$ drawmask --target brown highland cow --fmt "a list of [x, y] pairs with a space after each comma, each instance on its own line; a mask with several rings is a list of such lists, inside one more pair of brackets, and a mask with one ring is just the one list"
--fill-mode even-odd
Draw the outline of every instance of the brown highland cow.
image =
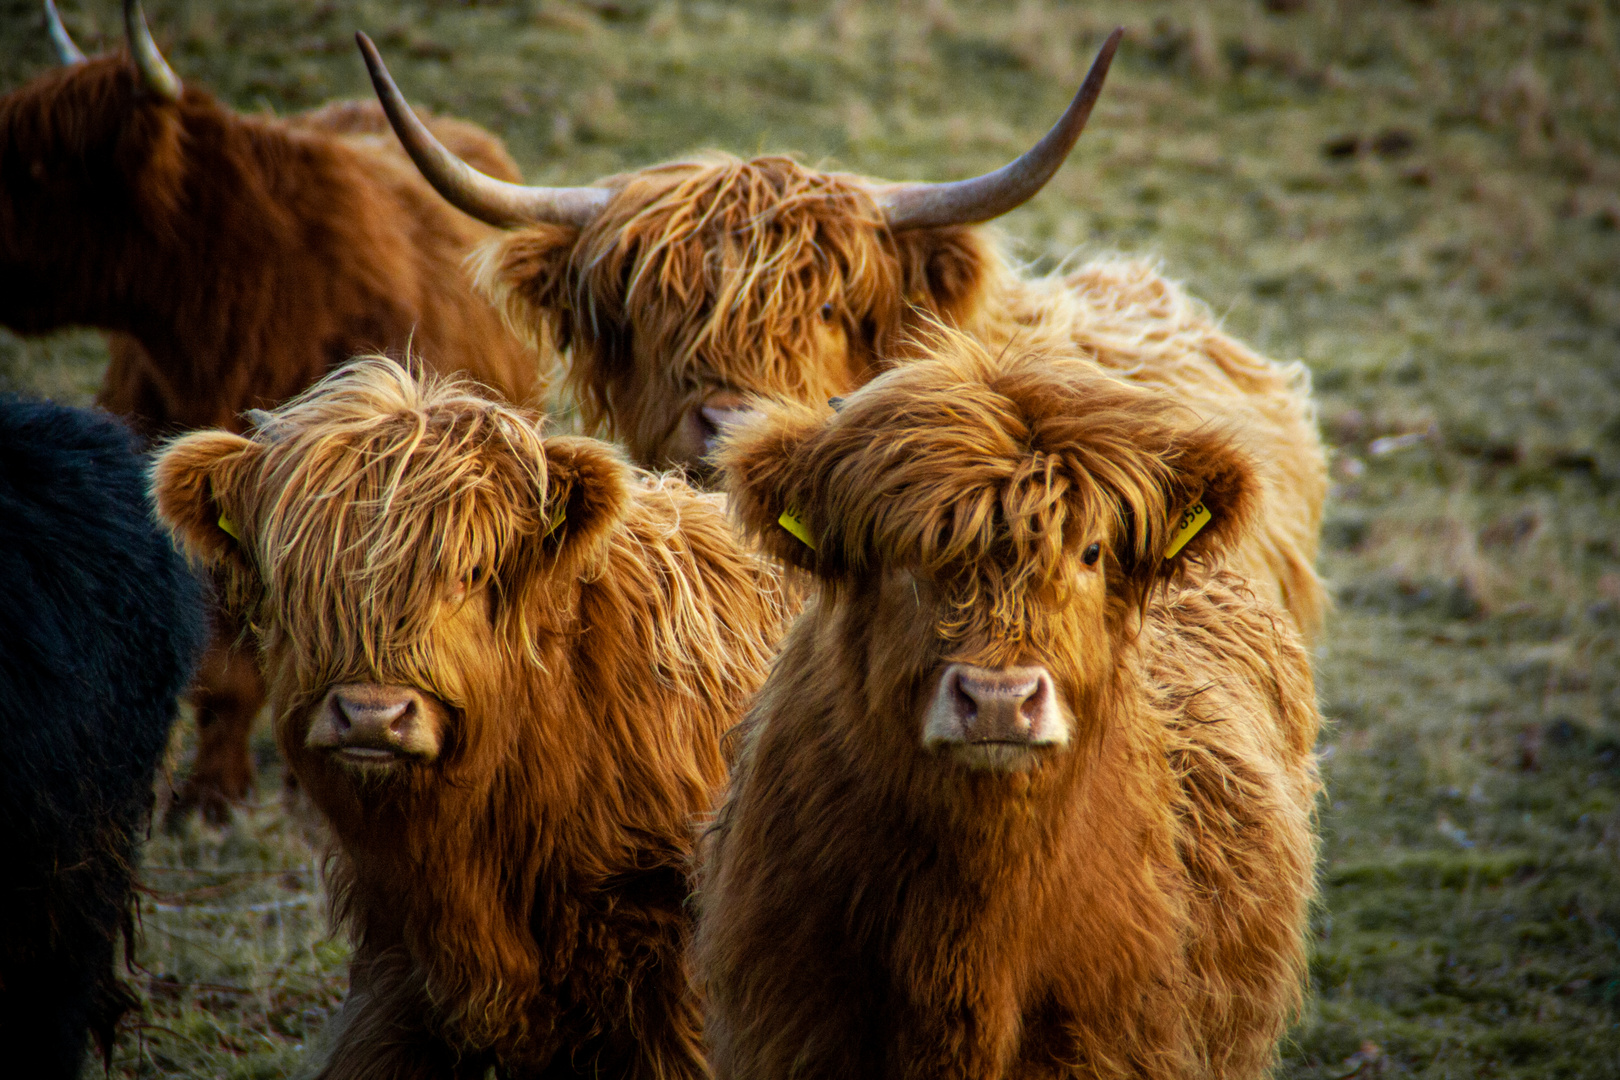
[[[492, 230], [443, 204], [401, 153], [375, 103], [339, 103], [286, 119], [238, 116], [196, 86], [183, 86], [155, 48], [136, 3], [126, 2], [128, 52], [84, 60], [47, 4], [50, 25], [65, 65], [0, 98], [0, 323], [25, 334], [84, 324], [110, 331], [112, 357], [98, 400], [148, 435], [202, 427], [240, 428], [243, 410], [277, 404], [358, 353], [413, 350], [431, 369], [464, 371], [519, 402], [537, 396], [539, 362], [473, 290], [461, 262]], [[230, 647], [239, 629], [221, 625], [192, 690], [200, 732], [199, 755], [180, 805], [201, 804], [215, 817], [250, 790], [249, 729], [265, 695], [248, 653]], [[435, 119], [432, 130], [491, 173], [516, 177], [518, 172], [498, 139], [472, 124]]]
[[1325, 601], [1314, 567], [1327, 475], [1303, 366], [1271, 362], [1223, 332], [1205, 309], [1142, 261], [1102, 260], [1063, 275], [1033, 279], [1020, 275], [984, 230], [974, 227], [1029, 200], [1056, 171], [1081, 133], [1118, 41], [1110, 38], [1067, 113], [1044, 139], [1020, 159], [984, 177], [947, 184], [897, 184], [810, 169], [782, 156], [742, 160], [719, 154], [652, 167], [580, 188], [529, 188], [484, 177], [452, 157], [413, 117], [368, 40], [360, 40], [378, 92], [409, 153], [445, 197], [476, 217], [514, 230], [483, 250], [479, 279], [516, 325], [534, 336], [549, 357], [568, 351], [566, 382], [588, 422], [625, 440], [634, 461], [650, 467], [677, 465], [700, 470], [718, 432], [747, 413], [755, 395], [820, 404], [906, 359], [917, 331], [937, 320], [965, 330], [992, 348], [1080, 350], [1097, 368], [1129, 381], [1165, 387], [1201, 415], [1241, 428], [1260, 466], [1258, 523], [1235, 560], [1313, 636]]
[[247, 437], [221, 431], [190, 434], [164, 449], [154, 469], [158, 512], [184, 550], [222, 575], [230, 608], [260, 629], [279, 746], [336, 837], [336, 901], [357, 944], [349, 994], [322, 1077], [479, 1077], [494, 1063], [505, 1077], [606, 1076], [668, 1078], [704, 1076], [699, 1007], [688, 979], [688, 872], [694, 821], [726, 778], [720, 742], [762, 680], [783, 617], [776, 573], [735, 540], [717, 500], [673, 480], [635, 474], [611, 446], [586, 438], [541, 438], [539, 414], [494, 403], [453, 382], [419, 385], [393, 363], [375, 359], [341, 370], [270, 416]]
[[[1303, 986], [1305, 910], [1313, 890], [1316, 712], [1309, 664], [1290, 620], [1222, 564], [1252, 526], [1262, 487], [1237, 435], [1197, 418], [1170, 396], [1103, 375], [1091, 365], [1017, 346], [997, 357], [959, 333], [929, 346], [939, 355], [889, 372], [851, 396], [835, 418], [799, 405], [771, 405], [720, 452], [736, 514], [775, 553], [814, 576], [814, 591], [743, 726], [732, 789], [705, 844], [696, 957], [707, 992], [712, 1067], [720, 1078], [1228, 1078], [1264, 1076]], [[1178, 519], [1206, 523], [1188, 541]]]

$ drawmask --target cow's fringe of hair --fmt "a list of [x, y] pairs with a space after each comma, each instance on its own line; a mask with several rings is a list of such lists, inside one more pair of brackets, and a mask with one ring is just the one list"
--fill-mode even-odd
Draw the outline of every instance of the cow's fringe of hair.
[[[1168, 563], [1162, 559], [1177, 515], [1202, 493], [1177, 472], [1184, 456], [1197, 451], [1188, 432], [1227, 433], [1201, 421], [1171, 396], [1105, 376], [1078, 359], [1072, 346], [1026, 349], [1015, 343], [995, 353], [974, 336], [934, 322], [911, 343], [932, 358], [927, 370], [907, 364], [850, 398], [838, 418], [796, 449], [791, 481], [781, 495], [818, 537], [820, 567], [862, 574], [897, 565], [948, 588], [951, 613], [938, 628], [944, 639], [978, 638], [1017, 643], [1027, 635], [1030, 609], [1049, 605], [1066, 584], [1062, 575], [1075, 549], [1097, 541], [1106, 549], [1128, 605], [1140, 607], [1156, 584], [1178, 575], [1196, 556]], [[803, 407], [771, 405], [760, 433], [802, 422]], [[1250, 515], [1251, 481], [1242, 479], [1234, 508], [1234, 518]], [[1250, 475], [1253, 467], [1237, 451], [1221, 468], [1230, 477]], [[1112, 535], [1082, 535], [1071, 523], [1112, 522]], [[905, 393], [875, 393], [890, 382]], [[766, 512], [765, 531], [780, 532]]]
[[[276, 495], [252, 515], [258, 558], [269, 573], [276, 618], [300, 657], [324, 657], [340, 671], [376, 673], [386, 657], [426, 675], [419, 645], [455, 585], [489, 575], [497, 587], [514, 576], [509, 562], [521, 538], [541, 535], [555, 510], [546, 502], [547, 470], [538, 414], [497, 403], [468, 379], [418, 378], [390, 359], [372, 356], [345, 367], [286, 403], [251, 435], [262, 448], [261, 474]], [[521, 648], [527, 636], [522, 606], [509, 606], [513, 644]], [[334, 579], [360, 587], [333, 591]]]
[[[632, 373], [615, 368], [615, 347], [631, 331], [641, 352], [660, 359], [658, 378], [679, 387], [701, 377], [741, 389], [826, 397], [824, 364], [806, 352], [810, 326], [827, 303], [840, 313], [877, 311], [876, 322], [897, 329], [905, 290], [897, 262], [880, 239], [882, 219], [867, 182], [858, 177], [809, 169], [787, 157], [773, 156], [745, 161], [719, 152], [671, 163], [602, 182], [623, 190], [583, 232], [573, 250], [568, 280], [539, 286], [509, 273], [510, 244], [500, 239], [475, 256], [476, 278], [520, 333], [541, 334], [555, 347], [573, 347], [564, 382], [592, 430], [622, 434], [613, 388]], [[533, 293], [555, 289], [559, 307], [534, 305]]]

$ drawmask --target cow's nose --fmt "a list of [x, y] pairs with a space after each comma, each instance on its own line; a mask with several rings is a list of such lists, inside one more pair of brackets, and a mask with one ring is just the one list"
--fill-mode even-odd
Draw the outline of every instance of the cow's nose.
[[406, 757], [429, 760], [438, 755], [443, 715], [420, 692], [408, 686], [354, 683], [333, 686], [312, 720], [304, 744], [313, 750], [338, 753], [341, 757], [357, 760], [380, 760]]
[[1043, 666], [992, 668], [952, 662], [942, 672], [927, 711], [923, 732], [925, 746], [996, 744], [1029, 747], [1067, 744], [1069, 733], [1068, 714], [1058, 700], [1052, 677]]
[[725, 435], [728, 431], [754, 414], [756, 410], [745, 407], [723, 407], [706, 405], [700, 409], [705, 431], [704, 445], [706, 454], [712, 452], [717, 446], [718, 439]]
[[961, 721], [963, 732], [969, 742], [1028, 742], [1044, 702], [1050, 694], [1050, 679], [1044, 670], [1023, 668], [996, 670], [956, 665], [948, 677], [950, 690]]
[[337, 726], [354, 740], [394, 741], [408, 722], [416, 704], [414, 693], [404, 688], [383, 686], [354, 686], [336, 690], [332, 696]]

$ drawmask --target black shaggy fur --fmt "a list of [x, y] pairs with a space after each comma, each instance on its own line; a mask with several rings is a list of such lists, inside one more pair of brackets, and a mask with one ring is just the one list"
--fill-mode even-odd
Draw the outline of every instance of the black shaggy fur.
[[115, 973], [115, 940], [131, 923], [131, 878], [137, 833], [151, 808], [154, 772], [166, 746], [180, 694], [206, 637], [202, 589], [150, 518], [143, 459], [126, 427], [103, 414], [0, 396], [0, 1045], [8, 1076], [77, 1077], [91, 1032], [107, 1059], [117, 1019], [134, 1003]]

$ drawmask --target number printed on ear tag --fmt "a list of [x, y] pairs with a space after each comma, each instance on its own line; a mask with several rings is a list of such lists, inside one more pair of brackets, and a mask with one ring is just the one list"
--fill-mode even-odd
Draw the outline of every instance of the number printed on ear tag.
[[1164, 554], [1165, 559], [1172, 558], [1206, 525], [1212, 520], [1213, 515], [1200, 501], [1185, 511], [1178, 523], [1177, 531]]
[[806, 526], [793, 509], [784, 510], [777, 521], [784, 529], [812, 550], [816, 550], [816, 546]]

